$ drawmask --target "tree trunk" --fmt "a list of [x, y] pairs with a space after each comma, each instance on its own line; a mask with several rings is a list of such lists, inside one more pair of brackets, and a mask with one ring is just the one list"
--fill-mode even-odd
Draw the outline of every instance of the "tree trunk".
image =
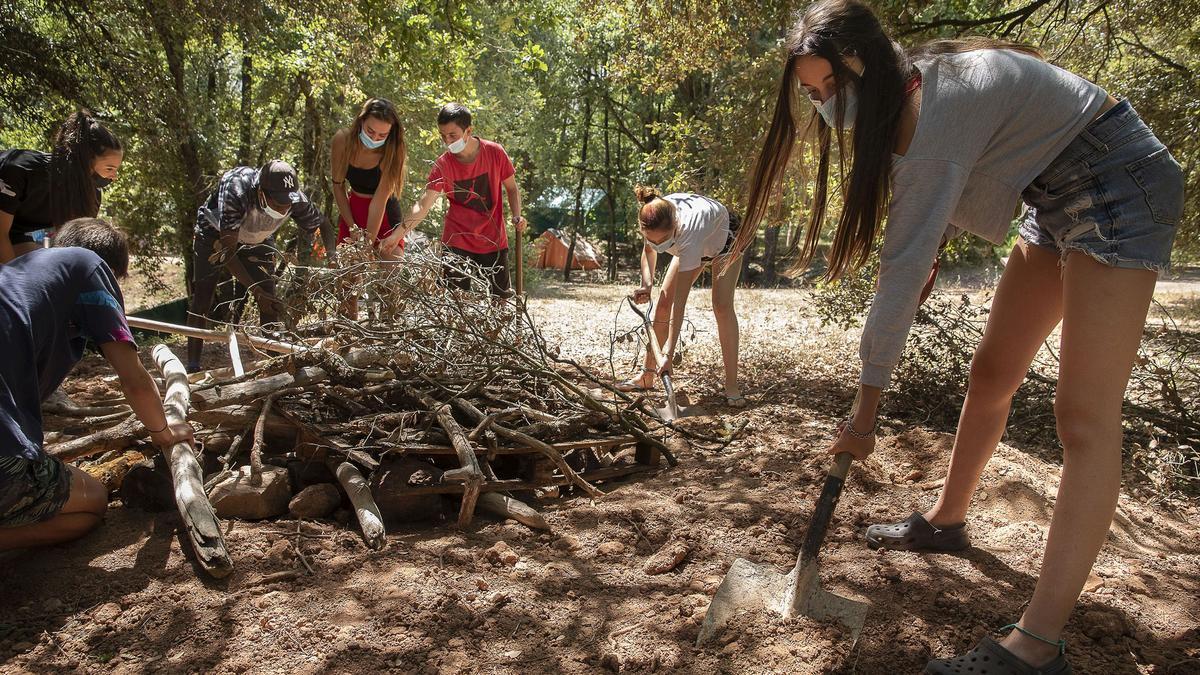
[[618, 219], [611, 161], [609, 124], [610, 106], [606, 104], [604, 111], [604, 157], [606, 188], [606, 197], [609, 207], [609, 218], [607, 276], [609, 282], [615, 282], [617, 278], [617, 235]]
[[184, 69], [184, 57], [179, 47], [186, 41], [175, 34], [162, 5], [151, 0], [143, 0], [143, 8], [163, 49], [174, 94], [174, 98], [163, 112], [163, 118], [172, 122], [175, 129], [174, 135], [180, 139], [176, 151], [184, 170], [188, 189], [191, 195], [190, 203], [179, 203], [179, 218], [176, 222], [177, 241], [185, 263], [185, 278], [190, 280], [192, 276], [190, 251], [192, 242], [194, 214], [205, 198], [204, 171], [200, 151], [201, 145], [189, 112], [192, 108], [188, 95]]
[[243, 56], [241, 66], [241, 98], [239, 134], [238, 161], [240, 165], [250, 165], [253, 159], [251, 145], [252, 138], [253, 92], [253, 62], [252, 57], [248, 51], [248, 36], [243, 39]]
[[763, 278], [764, 285], [773, 286], [777, 281], [776, 263], [778, 248], [778, 237], [781, 228], [777, 225], [770, 225], [765, 228], [764, 236], [763, 269], [764, 269]]
[[563, 271], [563, 281], [569, 281], [574, 258], [574, 254], [578, 235], [583, 223], [582, 193], [585, 185], [587, 156], [590, 136], [591, 111], [591, 101], [590, 96], [585, 95], [585, 111], [579, 177], [575, 194], [575, 216]]

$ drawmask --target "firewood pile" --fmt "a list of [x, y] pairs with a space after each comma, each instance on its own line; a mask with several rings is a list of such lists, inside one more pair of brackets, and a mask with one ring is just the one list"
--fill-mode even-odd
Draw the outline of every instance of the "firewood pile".
[[[501, 299], [447, 288], [442, 282], [445, 259], [428, 253], [411, 253], [399, 262], [376, 262], [363, 248], [351, 248], [337, 268], [290, 268], [280, 293], [288, 307], [286, 328], [268, 331], [247, 325], [216, 332], [255, 348], [272, 350], [242, 372], [241, 366], [191, 377], [189, 419], [210, 469], [203, 473], [203, 492], [221, 517], [261, 518], [282, 515], [307, 490], [330, 493], [334, 484], [348, 497], [367, 545], [380, 548], [389, 521], [402, 521], [409, 505], [424, 500], [453, 497], [457, 526], [467, 526], [480, 508], [538, 527], [547, 526], [530, 503], [568, 490], [599, 498], [605, 481], [659, 469], [660, 457], [674, 461], [655, 431], [662, 426], [642, 401], [619, 392], [546, 344], [520, 299]], [[105, 410], [113, 427], [49, 448], [57, 456], [68, 459], [129, 446], [146, 432], [132, 415], [122, 418]], [[480, 269], [465, 260], [456, 271], [472, 279], [474, 290], [487, 288]], [[176, 479], [175, 496], [182, 514], [185, 510]], [[155, 352], [156, 361], [170, 359], [166, 348]]]

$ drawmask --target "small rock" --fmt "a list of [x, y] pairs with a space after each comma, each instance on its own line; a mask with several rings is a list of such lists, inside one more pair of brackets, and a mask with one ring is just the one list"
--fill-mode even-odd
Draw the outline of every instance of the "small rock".
[[1084, 586], [1083, 592], [1088, 593], [1092, 593], [1103, 587], [1105, 584], [1105, 580], [1094, 572], [1089, 574], [1089, 576]]
[[1093, 610], [1085, 613], [1082, 618], [1081, 623], [1084, 633], [1094, 640], [1098, 641], [1106, 637], [1113, 638], [1121, 636], [1127, 632], [1127, 628], [1121, 616], [1112, 611]]
[[211, 493], [210, 500], [217, 515], [221, 518], [239, 518], [249, 520], [258, 520], [281, 515], [287, 512], [289, 502], [292, 496], [287, 470], [279, 467], [263, 466], [261, 486], [251, 485], [250, 466], [242, 466], [231, 476], [216, 485]]
[[117, 618], [122, 612], [120, 605], [114, 602], [109, 602], [102, 605], [94, 610], [92, 614], [92, 619], [99, 623], [107, 623]]
[[612, 672], [619, 672], [621, 668], [620, 658], [614, 652], [605, 652], [600, 659], [600, 666], [603, 668]]
[[686, 557], [691, 550], [685, 541], [675, 540], [665, 545], [648, 560], [644, 567], [644, 573], [652, 575], [666, 573], [678, 566]]
[[476, 585], [479, 590], [484, 591], [489, 590], [489, 585], [487, 581], [481, 577], [476, 580]]
[[329, 483], [321, 483], [306, 487], [293, 497], [288, 505], [289, 512], [298, 517], [313, 519], [324, 518], [334, 511], [341, 504], [342, 498], [341, 493], [337, 487]]
[[614, 541], [609, 541], [601, 544], [597, 547], [597, 553], [602, 556], [619, 556], [625, 554], [625, 546], [623, 543]]
[[729, 655], [735, 653], [739, 648], [739, 643], [735, 640], [725, 645], [721, 650], [721, 654]]
[[64, 606], [63, 601], [57, 598], [48, 598], [43, 604], [43, 610], [47, 613], [51, 614], [56, 613], [62, 610]]
[[911, 482], [915, 482], [920, 480], [924, 478], [925, 474], [922, 470], [916, 469], [907, 474], [904, 481]]
[[580, 542], [575, 536], [567, 535], [554, 541], [551, 545], [554, 549], [562, 551], [572, 551], [580, 548]]
[[513, 566], [519, 561], [519, 556], [503, 541], [499, 541], [485, 552], [485, 558], [490, 562], [509, 566]]
[[901, 575], [898, 569], [889, 565], [881, 565], [878, 569], [879, 576], [888, 581], [896, 582], [901, 579]]

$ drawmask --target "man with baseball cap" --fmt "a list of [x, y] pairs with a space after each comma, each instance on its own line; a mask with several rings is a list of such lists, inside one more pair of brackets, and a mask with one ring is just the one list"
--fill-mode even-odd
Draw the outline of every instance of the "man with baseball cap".
[[[296, 172], [291, 165], [281, 160], [272, 160], [260, 168], [242, 166], [231, 169], [222, 176], [218, 188], [198, 210], [194, 234], [191, 294], [188, 322], [191, 326], [206, 328], [217, 285], [225, 269], [255, 297], [263, 325], [278, 320], [282, 306], [275, 294], [275, 233], [290, 216], [297, 223], [300, 237], [299, 251], [311, 251], [313, 232], [321, 229], [327, 251], [334, 251], [333, 231], [325, 217], [300, 190]], [[188, 372], [199, 370], [203, 341], [197, 338], [188, 338]]]

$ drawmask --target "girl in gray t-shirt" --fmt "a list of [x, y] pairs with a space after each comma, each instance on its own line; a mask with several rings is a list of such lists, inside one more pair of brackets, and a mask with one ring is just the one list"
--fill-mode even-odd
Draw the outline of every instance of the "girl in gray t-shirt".
[[[705, 196], [689, 193], [675, 193], [664, 196], [652, 188], [637, 186], [636, 193], [640, 203], [639, 222], [645, 240], [641, 262], [642, 285], [632, 294], [636, 302], [646, 302], [650, 299], [658, 253], [670, 253], [673, 258], [664, 276], [661, 293], [655, 306], [653, 320], [657, 338], [661, 344], [665, 363], [656, 364], [648, 349], [642, 373], [617, 386], [626, 391], [649, 389], [653, 385], [656, 374], [670, 373], [690, 290], [708, 262], [727, 251], [732, 242], [737, 220], [722, 203]], [[739, 334], [733, 299], [740, 269], [739, 265], [723, 276], [713, 278], [712, 301], [724, 367], [724, 394], [727, 404], [734, 407], [745, 407], [737, 379], [738, 342]]]
[[[936, 506], [903, 521], [869, 527], [866, 538], [872, 547], [930, 551], [967, 548], [966, 514], [980, 475], [1004, 432], [1012, 398], [1042, 343], [1061, 321], [1060, 370], [1055, 402], [1057, 428], [1064, 450], [1063, 472], [1041, 571], [1032, 599], [1002, 641], [985, 638], [967, 656], [929, 662], [925, 673], [961, 673], [986, 662], [993, 673], [1069, 673], [1060, 636], [1111, 524], [1121, 479], [1122, 402], [1158, 273], [1168, 265], [1175, 231], [1183, 206], [1183, 176], [1179, 166], [1127, 102], [1119, 102], [1097, 85], [1044, 61], [1032, 47], [979, 39], [941, 41], [906, 51], [888, 37], [869, 7], [856, 0], [824, 0], [809, 7], [787, 35], [784, 76], [771, 129], [751, 177], [746, 221], [733, 251], [744, 251], [782, 180], [797, 134], [811, 141], [818, 156], [805, 252], [810, 259], [820, 241], [823, 221], [835, 220], [828, 276], [835, 278], [865, 263], [882, 231], [878, 290], [861, 335], [859, 393], [829, 452], [863, 459], [874, 449], [877, 406], [898, 360], [942, 241], [961, 230], [1003, 244], [1020, 199], [1030, 206], [994, 297], [985, 332], [974, 357], [947, 478]], [[843, 206], [836, 218], [825, 218], [831, 173], [848, 169], [835, 182], [843, 188]]]

